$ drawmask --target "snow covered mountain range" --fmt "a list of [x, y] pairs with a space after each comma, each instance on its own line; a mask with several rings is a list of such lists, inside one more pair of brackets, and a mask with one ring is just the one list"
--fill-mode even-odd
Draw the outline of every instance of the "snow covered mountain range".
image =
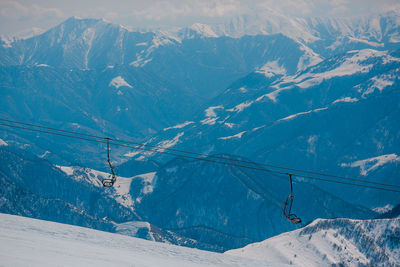
[[[4, 42], [0, 48], [0, 118], [27, 122], [90, 134], [113, 137], [166, 148], [180, 149], [242, 160], [248, 160], [357, 178], [383, 183], [399, 184], [400, 164], [400, 80], [400, 14], [393, 12], [360, 18], [338, 19], [296, 19], [271, 11], [268, 16], [240, 17], [220, 25], [194, 25], [188, 28], [154, 32], [136, 32], [103, 20], [71, 18], [50, 30], [30, 38]], [[288, 179], [237, 167], [183, 159], [125, 147], [111, 147], [112, 162], [120, 167], [120, 176], [114, 189], [104, 190], [99, 181], [108, 175], [105, 145], [57, 136], [34, 133], [0, 126], [0, 177], [4, 185], [1, 189], [0, 212], [9, 213], [79, 225], [165, 242], [216, 251], [224, 251], [262, 240], [295, 229], [282, 215], [282, 204], [289, 192]], [[313, 181], [294, 177], [296, 214], [303, 218], [302, 227], [318, 218], [332, 218], [371, 219], [400, 203], [400, 194]], [[321, 264], [335, 264], [349, 259], [353, 264], [358, 252], [347, 257], [322, 259]], [[345, 228], [353, 221], [336, 221], [326, 227], [335, 231], [335, 223]], [[369, 265], [370, 255], [360, 260]], [[285, 262], [294, 260], [285, 256]]]
[[[181, 128], [168, 128], [160, 135], [152, 140], [151, 144], [158, 145], [174, 140], [175, 148], [206, 153], [215, 152], [246, 156], [258, 162], [264, 162], [301, 169], [316, 170], [347, 176], [360, 177], [371, 181], [381, 176], [381, 182], [398, 184], [399, 162], [399, 124], [397, 119], [399, 115], [399, 58], [397, 54], [369, 49], [346, 53], [322, 62], [304, 71], [292, 76], [278, 74], [272, 77], [268, 74], [257, 72], [251, 74], [231, 86], [217, 98], [191, 123]], [[360, 194], [350, 194], [355, 189], [338, 187], [328, 184], [324, 189], [337, 193], [346, 198], [351, 197], [353, 202], [372, 207], [376, 205], [396, 204], [400, 201], [398, 194], [381, 194], [380, 192], [360, 190]], [[133, 157], [141, 160], [143, 156], [152, 158], [160, 156], [146, 152], [137, 154]], [[317, 186], [326, 186], [321, 183]]]
[[[164, 134], [162, 130], [191, 121], [207, 108], [223, 104], [242, 109], [262, 95], [259, 90], [253, 93], [246, 87], [267, 87], [276, 79], [282, 78], [276, 94], [281, 91], [286, 82], [299, 84], [299, 88], [306, 89], [323, 80], [346, 76], [351, 79], [361, 73], [369, 73], [371, 63], [359, 70], [357, 66], [362, 59], [347, 53], [353, 51], [364, 51], [362, 57], [385, 53], [395, 58], [398, 47], [399, 14], [391, 12], [370, 17], [347, 19], [316, 19], [304, 20], [289, 18], [272, 11], [268, 15], [250, 18], [240, 17], [223, 25], [194, 25], [189, 28], [158, 32], [133, 32], [124, 27], [101, 20], [71, 18], [51, 30], [31, 38], [18, 40], [0, 48], [0, 69], [2, 116], [39, 122], [37, 118], [61, 128], [136, 139], [144, 142]], [[93, 156], [80, 160], [72, 149], [64, 150], [53, 143], [51, 147], [54, 152], [46, 156], [63, 164], [77, 160], [84, 165], [102, 168], [94, 155], [100, 151], [92, 146], [83, 151]], [[393, 69], [387, 76], [377, 75], [373, 77], [366, 75], [372, 88], [382, 89], [394, 85], [396, 75], [394, 61], [389, 62]], [[326, 77], [323, 73], [307, 82], [314, 75], [312, 66], [334, 69], [335, 65], [347, 57], [349, 61]], [[239, 83], [243, 83], [238, 94], [231, 90], [230, 97], [223, 101], [218, 101], [229, 88]], [[50, 150], [43, 145], [53, 141], [47, 140], [41, 144], [33, 144], [38, 155]], [[219, 137], [224, 138], [240, 134], [243, 130], [233, 134]], [[264, 73], [268, 81], [257, 75]], [[309, 107], [298, 112], [310, 112]], [[387, 73], [383, 67], [379, 72]], [[228, 127], [236, 124], [227, 122]], [[303, 83], [294, 77], [304, 79]]]

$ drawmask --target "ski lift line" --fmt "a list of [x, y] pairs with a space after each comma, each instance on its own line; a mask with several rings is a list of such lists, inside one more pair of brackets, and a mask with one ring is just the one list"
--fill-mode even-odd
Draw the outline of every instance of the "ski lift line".
[[[186, 155], [181, 155], [168, 152], [145, 148], [132, 146], [123, 144], [113, 143], [109, 142], [110, 145], [112, 145], [130, 148], [142, 150], [151, 152], [158, 153], [180, 157], [188, 158], [192, 159], [205, 161], [209, 162], [216, 163], [241, 167], [257, 170], [262, 170], [268, 172], [281, 174], [285, 174], [286, 175], [288, 173], [278, 171], [270, 170], [262, 168], [258, 168], [249, 166], [241, 165], [228, 162], [217, 161], [205, 158], [199, 158]], [[103, 141], [99, 140], [85, 138], [81, 137], [58, 133], [43, 130], [28, 128], [25, 127], [6, 124], [0, 123], [0, 126], [4, 126], [14, 128], [28, 130], [36, 132], [51, 134], [66, 137], [88, 141], [90, 141], [100, 143], [107, 144], [107, 141]]]
[[372, 189], [383, 190], [400, 193], [400, 190], [391, 189], [374, 186], [369, 185], [365, 185], [348, 182], [338, 181], [321, 178], [308, 176], [302, 175], [297, 174], [293, 173], [294, 176], [300, 177], [302, 178], [315, 180], [328, 182], [341, 184], [353, 186], [363, 187]]
[[107, 162], [108, 162], [111, 173], [111, 178], [107, 178], [102, 181], [103, 186], [106, 187], [112, 187], [114, 184], [116, 180], [116, 172], [113, 170], [118, 169], [112, 165], [110, 158], [110, 148], [109, 139], [107, 139]]
[[[0, 118], [0, 121], [3, 121], [18, 124], [35, 127], [44, 129], [57, 131], [67, 133], [81, 135], [83, 136], [106, 140], [108, 138], [106, 137], [102, 137], [94, 135], [86, 134], [78, 132], [66, 130], [59, 129], [51, 127], [35, 124], [24, 122], [22, 122], [11, 120]], [[112, 139], [110, 138], [109, 138], [110, 140]]]
[[289, 174], [290, 188], [290, 193], [287, 198], [284, 204], [283, 211], [283, 213], [287, 220], [291, 221], [294, 224], [298, 224], [302, 222], [302, 220], [293, 213], [292, 214], [293, 201], [294, 197], [293, 193], [293, 189], [292, 174]]
[[[112, 145], [131, 148], [136, 149], [158, 153], [170, 155], [180, 157], [188, 158], [197, 160], [201, 160], [215, 163], [231, 165], [241, 167], [249, 168], [258, 170], [262, 170], [274, 173], [285, 174], [287, 173], [277, 171], [258, 168], [254, 168], [254, 167], [236, 164], [230, 163], [229, 162], [215, 161], [210, 159], [204, 158], [199, 158], [185, 155], [181, 155], [168, 152], [145, 148], [132, 146], [128, 145], [109, 142], [110, 145]], [[83, 140], [88, 141], [100, 143], [107, 144], [107, 141], [98, 140], [81, 137], [48, 131], [43, 130], [35, 129], [19, 126], [0, 123], [0, 126], [4, 126], [14, 128], [28, 130], [41, 133], [52, 134], [60, 136]]]
[[262, 166], [279, 169], [316, 175], [340, 179], [377, 185], [383, 186], [387, 186], [400, 188], [400, 185], [382, 183], [360, 179], [340, 176], [329, 174], [311, 171], [286, 167], [263, 163], [245, 160], [240, 159], [236, 159], [226, 158], [219, 156], [193, 152], [170, 148], [152, 145], [123, 140], [106, 137], [87, 134], [82, 133], [73, 131], [64, 130], [35, 124], [4, 119], [0, 118], [0, 121], [4, 121], [8, 122], [40, 128], [45, 129], [57, 131], [71, 134], [84, 136], [99, 139], [136, 145], [144, 147], [148, 147], [176, 152], [194, 155], [204, 157], [210, 158], [221, 159], [227, 161], [232, 161]]
[[[272, 173], [272, 174], [289, 175], [289, 173], [250, 166], [243, 165], [227, 162], [217, 161], [205, 158], [199, 158], [186, 155], [181, 155], [163, 151], [148, 149], [140, 147], [136, 147], [128, 145], [115, 143], [108, 143], [112, 145], [131, 148], [136, 149], [158, 153], [170, 155], [178, 157], [188, 158], [198, 160], [214, 163], [244, 168], [261, 171]], [[400, 193], [400, 190], [386, 188], [368, 185], [359, 184], [327, 179], [309, 176], [301, 175], [302, 174], [291, 173], [292, 175], [303, 178], [327, 182], [347, 185], [368, 188], [373, 189], [393, 192]], [[2, 126], [20, 129], [49, 134], [88, 141], [100, 143], [107, 144], [107, 141], [98, 140], [92, 139], [76, 136], [59, 133], [52, 132], [43, 130], [35, 129], [19, 126], [0, 123], [0, 126]]]

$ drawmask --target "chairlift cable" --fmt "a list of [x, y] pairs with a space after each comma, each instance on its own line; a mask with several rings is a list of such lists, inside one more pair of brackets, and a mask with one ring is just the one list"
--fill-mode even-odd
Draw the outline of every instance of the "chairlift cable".
[[[284, 175], [288, 175], [290, 173], [279, 171], [273, 170], [251, 166], [243, 165], [230, 162], [217, 161], [210, 159], [178, 154], [176, 154], [169, 152], [151, 149], [123, 144], [109, 142], [109, 145], [113, 145], [123, 147], [131, 148], [139, 150], [147, 151], [179, 157], [192, 159], [204, 161], [214, 163], [233, 166], [272, 173]], [[368, 185], [353, 183], [340, 181], [321, 178], [317, 177], [309, 176], [293, 173], [293, 175], [303, 178], [327, 182], [347, 185], [367, 188], [388, 191], [393, 192], [400, 193], [400, 190], [398, 190], [380, 187]], [[107, 144], [106, 140], [101, 140], [91, 139], [84, 137], [77, 136], [59, 133], [43, 130], [28, 128], [26, 127], [0, 123], [0, 126], [26, 130], [60, 136], [77, 139], [94, 142], [105, 144]], [[382, 184], [388, 187], [400, 187], [396, 185]], [[221, 157], [220, 159], [226, 159]], [[110, 138], [110, 140], [115, 140]], [[362, 182], [367, 182], [366, 180]]]
[[[203, 157], [219, 159], [244, 163], [286, 170], [295, 172], [299, 172], [340, 179], [371, 184], [400, 188], [400, 185], [398, 185], [383, 183], [373, 181], [369, 181], [361, 179], [346, 177], [324, 173], [292, 168], [257, 162], [240, 159], [226, 158], [216, 155], [212, 155], [201, 153], [192, 152], [188, 151], [170, 148], [129, 141], [119, 139], [115, 139], [107, 137], [88, 134], [73, 131], [65, 130], [29, 123], [11, 120], [0, 118], [0, 121], [4, 121], [13, 123], [18, 124], [30, 126], [44, 129], [62, 132], [77, 135], [99, 139], [136, 145], [145, 147], [149, 147], [157, 149], [165, 150], [182, 153], [194, 155]], [[373, 180], [379, 180], [378, 178]]]

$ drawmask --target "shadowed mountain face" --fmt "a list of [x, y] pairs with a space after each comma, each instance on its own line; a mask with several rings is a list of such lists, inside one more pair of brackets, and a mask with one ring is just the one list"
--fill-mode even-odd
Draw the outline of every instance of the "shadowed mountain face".
[[[217, 244], [220, 251], [242, 246], [251, 242], [255, 242], [295, 228], [283, 215], [282, 210], [283, 204], [290, 191], [290, 186], [288, 177], [217, 164], [211, 164], [207, 162], [195, 161], [174, 160], [159, 169], [151, 184], [150, 193], [139, 195], [140, 200], [134, 203], [136, 211], [146, 220], [159, 227], [170, 230], [183, 236], [211, 244]], [[311, 184], [296, 179], [294, 185], [294, 205], [293, 210], [303, 221], [303, 226], [318, 217], [329, 218], [343, 217], [358, 218], [371, 218], [374, 213], [366, 208], [350, 204]], [[134, 192], [138, 191], [134, 182], [131, 186], [131, 193], [135, 199]]]
[[110, 198], [100, 189], [80, 183], [66, 176], [63, 172], [47, 161], [39, 158], [31, 154], [15, 148], [2, 146], [0, 150], [1, 163], [0, 168], [0, 178], [2, 182], [0, 208], [1, 212], [26, 216], [59, 222], [78, 225], [98, 229], [111, 231], [113, 227], [112, 221], [119, 222], [137, 219], [137, 216], [131, 211], [118, 204], [115, 200]]
[[[132, 32], [121, 26], [108, 23], [102, 20], [72, 18], [42, 34], [28, 39], [15, 41], [8, 47], [0, 47], [0, 116], [17, 120], [43, 123], [49, 126], [99, 135], [105, 135], [145, 142], [155, 137], [158, 142], [176, 137], [180, 128], [168, 132], [175, 134], [164, 136], [164, 130], [187, 121], [207, 119], [201, 129], [195, 124], [190, 125], [199, 129], [195, 134], [210, 139], [229, 137], [251, 129], [267, 125], [287, 116], [326, 106], [328, 101], [356, 94], [357, 88], [350, 89], [364, 81], [362, 91], [367, 92], [370, 85], [379, 89], [396, 77], [395, 62], [387, 60], [390, 64], [365, 61], [364, 69], [358, 70], [357, 60], [361, 62], [365, 56], [349, 50], [364, 51], [372, 48], [379, 57], [383, 51], [396, 49], [395, 35], [398, 15], [390, 13], [381, 15], [379, 24], [373, 23], [375, 18], [355, 20], [295, 20], [275, 14], [267, 19], [257, 18], [244, 18], [233, 22], [229, 28], [221, 25], [214, 29], [214, 35], [197, 26], [172, 32]], [[31, 143], [33, 152], [40, 155], [48, 151], [47, 158], [62, 164], [81, 164], [99, 169], [104, 169], [103, 158], [97, 156], [104, 148], [75, 140], [61, 142], [44, 136], [39, 140], [33, 135], [9, 130], [2, 137], [22, 143]], [[215, 119], [203, 116], [205, 108], [222, 105], [225, 109], [224, 115], [227, 119], [221, 127], [214, 127], [214, 133], [206, 134]], [[192, 140], [185, 147], [196, 151], [205, 150], [194, 135], [185, 133], [184, 138]], [[253, 103], [257, 98], [274, 91], [279, 91], [279, 103], [271, 106], [267, 96]], [[116, 161], [125, 161], [126, 148], [114, 148]], [[239, 153], [227, 144], [215, 151], [231, 154]], [[322, 75], [324, 70], [340, 69], [337, 73], [328, 72], [327, 78]], [[81, 157], [74, 147], [79, 147], [87, 157]], [[252, 157], [254, 150], [244, 152], [243, 156]], [[286, 85], [295, 87], [300, 90], [285, 90]], [[368, 74], [376, 72], [376, 80], [367, 80], [375, 77]], [[264, 146], [259, 142], [253, 142], [254, 146]], [[236, 125], [245, 125], [241, 132]], [[253, 35], [235, 34], [243, 31]], [[381, 75], [390, 70], [389, 77]], [[250, 25], [258, 31], [246, 29]], [[387, 52], [391, 55], [396, 56], [396, 52]], [[192, 143], [201, 147], [190, 147]], [[229, 108], [234, 112], [225, 112]]]
[[[0, 66], [35, 66], [59, 68], [68, 70], [75, 69], [88, 70], [113, 68], [119, 66], [129, 66], [126, 71], [133, 72], [137, 69], [142, 70], [163, 81], [201, 98], [208, 99], [216, 95], [232, 82], [258, 68], [263, 66], [265, 62], [279, 60], [292, 73], [296, 72], [299, 61], [307, 59], [308, 55], [300, 43], [281, 34], [270, 35], [244, 36], [240, 38], [222, 37], [216, 38], [206, 37], [194, 31], [189, 31], [185, 33], [142, 33], [129, 31], [122, 27], [105, 22], [101, 20], [87, 19], [82, 20], [71, 18], [58, 26], [38, 36], [12, 43], [11, 47], [1, 47], [2, 55], [0, 59]], [[142, 76], [136, 73], [135, 77]]]
[[[152, 140], [153, 144], [162, 144], [179, 136], [179, 142], [174, 148], [206, 153], [221, 152], [239, 155], [246, 155], [254, 161], [281, 166], [346, 176], [369, 181], [392, 184], [398, 184], [399, 164], [399, 141], [400, 125], [397, 120], [400, 110], [400, 101], [398, 73], [400, 59], [397, 51], [388, 52], [366, 49], [368, 50], [353, 51], [324, 61], [304, 71], [292, 76], [274, 75], [267, 73], [254, 73], [236, 82], [218, 97], [214, 99], [192, 123], [182, 128], [170, 128]], [[397, 193], [383, 192], [372, 189], [345, 187], [328, 183], [318, 182], [318, 186], [350, 201], [373, 208], [389, 204], [396, 205], [400, 199]], [[163, 156], [144, 154], [160, 161]]]
[[[187, 38], [151, 33], [136, 33], [100, 20], [81, 20], [72, 18], [43, 34], [29, 39], [16, 41], [8, 48], [0, 47], [0, 80], [1, 116], [23, 121], [37, 122], [68, 130], [76, 130], [99, 135], [109, 135], [144, 141], [164, 128], [192, 118], [204, 103], [220, 93], [232, 82], [263, 66], [265, 62], [279, 60], [285, 67], [289, 73], [296, 73], [298, 62], [307, 56], [299, 43], [283, 35], [261, 36], [247, 36], [237, 39], [228, 37], [214, 38], [207, 38], [194, 32]], [[84, 153], [92, 156], [79, 159], [69, 144], [67, 151], [54, 144], [49, 149], [44, 147], [53, 140], [44, 136], [44, 143], [33, 141], [35, 153], [43, 153], [48, 149], [50, 159], [57, 160], [61, 163], [76, 162], [98, 168], [103, 167], [94, 155], [99, 151], [96, 146], [84, 144], [80, 141], [70, 140], [74, 145], [82, 147]], [[16, 133], [26, 139], [20, 143], [24, 143], [35, 138], [29, 135]], [[14, 133], [7, 139], [14, 139]], [[123, 154], [123, 148], [118, 154]]]
[[[200, 161], [174, 160], [163, 166], [152, 176], [139, 176], [131, 178], [119, 177], [114, 189], [104, 189], [101, 185], [99, 176], [108, 174], [77, 167], [71, 168], [57, 167], [44, 160], [24, 151], [7, 146], [0, 149], [1, 162], [0, 177], [3, 184], [0, 205], [0, 212], [15, 214], [82, 226], [134, 236], [157, 241], [215, 251], [222, 251], [243, 246], [295, 228], [282, 214], [282, 206], [289, 192], [289, 183], [286, 176], [274, 176], [217, 164], [210, 164]], [[376, 216], [374, 212], [366, 208], [348, 203], [310, 184], [295, 180], [294, 187], [295, 191], [294, 212], [302, 218], [304, 225], [318, 217], [331, 218], [339, 217], [360, 218], [370, 218]]]

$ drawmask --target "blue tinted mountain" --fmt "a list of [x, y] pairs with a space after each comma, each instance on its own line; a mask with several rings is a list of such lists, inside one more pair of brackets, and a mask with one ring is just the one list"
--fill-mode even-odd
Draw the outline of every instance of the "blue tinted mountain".
[[[259, 241], [283, 232], [295, 229], [294, 225], [287, 221], [282, 212], [283, 203], [290, 192], [289, 180], [287, 176], [277, 175], [229, 166], [201, 161], [189, 161], [181, 159], [176, 159], [161, 167], [152, 180], [150, 193], [138, 194], [137, 185], [133, 182], [130, 192], [133, 198], [140, 197], [140, 201], [134, 201], [135, 211], [147, 221], [162, 228], [167, 229], [186, 237], [210, 244], [215, 244], [219, 246], [219, 251], [242, 246], [251, 242]], [[303, 225], [319, 217], [328, 218], [344, 217], [355, 218], [371, 218], [375, 213], [366, 208], [351, 204], [336, 197], [330, 193], [302, 180], [296, 180], [294, 185], [295, 197], [293, 210], [303, 221]]]
[[[182, 128], [170, 128], [156, 139], [151, 140], [156, 144], [162, 144], [172, 140], [178, 139], [174, 148], [205, 153], [214, 153], [221, 152], [245, 156], [258, 162], [345, 176], [383, 183], [398, 184], [400, 146], [398, 137], [400, 130], [398, 120], [400, 109], [399, 78], [400, 57], [397, 50], [391, 52], [366, 49], [350, 52], [330, 58], [293, 76], [256, 72], [236, 82], [214, 100], [210, 104], [192, 123]], [[319, 186], [353, 202], [373, 208], [389, 204], [396, 205], [400, 200], [398, 194], [362, 188], [357, 189], [318, 182]], [[145, 153], [147, 157], [161, 157], [158, 155]], [[144, 156], [139, 153], [136, 157]]]
[[72, 224], [104, 230], [112, 230], [114, 226], [111, 222], [122, 222], [128, 220], [133, 220], [138, 217], [131, 211], [117, 203], [114, 199], [110, 198], [105, 195], [103, 190], [77, 182], [67, 176], [61, 171], [47, 161], [39, 158], [27, 152], [8, 146], [1, 146], [0, 151], [1, 162], [0, 169], [0, 178], [2, 182], [0, 208], [1, 212], [26, 216], [65, 223]]

